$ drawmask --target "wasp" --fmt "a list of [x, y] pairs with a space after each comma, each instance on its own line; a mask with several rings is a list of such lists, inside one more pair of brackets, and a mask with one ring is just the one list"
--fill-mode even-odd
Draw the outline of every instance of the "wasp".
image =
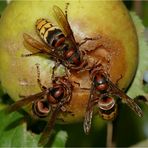
[[66, 109], [64, 105], [68, 104], [70, 102], [72, 95], [72, 85], [70, 81], [68, 80], [66, 76], [59, 77], [55, 77], [52, 82], [52, 87], [48, 88], [41, 84], [38, 64], [37, 66], [38, 73], [38, 77], [37, 81], [41, 90], [41, 92], [23, 98], [23, 99], [16, 102], [10, 106], [9, 105], [8, 111], [9, 113], [20, 109], [20, 108], [29, 104], [32, 103], [32, 110], [34, 115], [40, 118], [45, 118], [45, 117], [49, 118], [49, 120], [42, 134], [40, 139], [39, 144], [43, 145], [47, 143], [48, 141], [48, 137], [50, 137], [52, 129], [53, 129], [55, 122], [60, 111], [65, 112], [66, 112]]
[[89, 72], [90, 72], [91, 82], [92, 80], [90, 95], [88, 102], [84, 119], [83, 128], [84, 126], [84, 131], [87, 135], [89, 133], [91, 126], [91, 122], [93, 114], [93, 110], [95, 106], [96, 107], [101, 117], [106, 120], [113, 120], [116, 118], [118, 109], [118, 99], [121, 99], [123, 103], [126, 103], [140, 118], [143, 114], [141, 109], [135, 102], [135, 101], [128, 96], [121, 90], [117, 87], [117, 84], [115, 84], [109, 79], [109, 75], [106, 73], [104, 71], [99, 65], [99, 67], [95, 65]]
[[38, 33], [44, 44], [36, 40], [29, 35], [25, 33], [23, 34], [24, 40], [24, 41], [32, 47], [35, 48], [36, 52], [31, 54], [25, 55], [28, 56], [36, 54], [41, 53], [48, 55], [52, 58], [57, 62], [55, 65], [54, 69], [57, 68], [60, 63], [61, 63], [67, 68], [71, 70], [81, 71], [83, 68], [83, 70], [89, 68], [87, 60], [85, 57], [85, 55], [84, 51], [80, 51], [79, 48], [79, 47], [87, 41], [89, 40], [93, 40], [93, 38], [85, 38], [83, 42], [79, 44], [77, 43], [74, 37], [73, 32], [68, 21], [67, 14], [65, 11], [66, 15], [58, 6], [53, 6], [53, 11], [55, 15], [55, 17], [60, 27], [55, 26], [49, 21], [45, 19], [41, 19], [37, 20], [36, 24], [36, 28]]

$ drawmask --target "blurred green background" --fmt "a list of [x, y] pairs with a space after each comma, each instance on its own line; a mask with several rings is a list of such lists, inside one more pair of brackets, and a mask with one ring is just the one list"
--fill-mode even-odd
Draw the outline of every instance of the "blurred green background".
[[144, 26], [146, 26], [147, 28], [148, 24], [148, 1], [146, 0], [147, 1], [141, 0], [143, 1], [139, 0], [136, 0], [126, 1], [127, 0], [123, 1], [127, 8], [131, 11], [135, 11], [138, 16], [142, 19]]
[[[105, 147], [106, 145], [107, 122], [103, 120], [96, 116], [93, 120], [92, 128], [91, 132], [88, 136], [83, 133], [82, 123], [73, 124], [67, 125], [56, 125], [57, 136], [56, 133], [54, 139], [50, 146], [75, 147], [77, 146], [82, 147], [87, 147], [85, 146], [91, 147], [95, 146], [96, 147]], [[134, 145], [148, 138], [148, 117], [146, 116], [148, 113], [148, 106], [143, 103], [140, 104], [145, 115], [143, 118], [139, 118], [132, 112], [130, 110], [126, 105], [119, 105], [120, 107], [119, 113], [120, 115], [114, 123], [113, 122], [114, 128], [114, 132], [113, 139], [117, 146], [127, 147], [128, 146]], [[22, 121], [26, 120], [22, 114], [16, 113], [10, 116], [5, 116], [4, 112], [0, 111], [0, 135], [3, 138], [0, 138], [0, 146], [11, 146], [9, 147], [16, 146], [36, 146], [37, 140], [38, 142], [39, 135], [37, 134], [33, 137], [25, 131], [24, 132], [27, 138], [25, 139], [22, 133], [25, 128], [26, 130], [26, 124]], [[130, 11], [134, 11], [141, 19], [143, 23], [146, 28], [148, 27], [148, 1], [140, 1], [134, 0], [136, 1], [123, 1], [126, 6]], [[9, 96], [3, 93], [2, 89], [0, 89], [0, 110], [4, 108], [6, 104], [9, 104]], [[27, 129], [32, 129], [32, 131], [38, 133], [44, 125], [44, 122], [35, 123]], [[0, 15], [3, 11], [8, 3], [7, 1], [0, 1]], [[16, 135], [16, 139], [11, 138]], [[144, 143], [144, 146], [148, 146], [148, 144]], [[39, 127], [34, 130], [35, 129], [31, 127]], [[18, 140], [17, 137], [23, 138]], [[15, 128], [15, 133], [13, 129], [13, 128]], [[63, 132], [60, 132], [62, 128]], [[8, 144], [4, 144], [7, 142]]]

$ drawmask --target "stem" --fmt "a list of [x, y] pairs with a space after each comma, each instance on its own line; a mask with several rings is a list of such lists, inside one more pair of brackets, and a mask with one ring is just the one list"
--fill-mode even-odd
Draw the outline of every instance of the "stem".
[[112, 136], [113, 138], [113, 123], [112, 122], [108, 122], [107, 125], [107, 135], [106, 144], [107, 148], [114, 147], [115, 147], [113, 141]]
[[142, 17], [142, 1], [140, 1], [134, 0], [134, 5], [133, 3], [134, 7], [133, 5], [134, 9], [139, 16]]

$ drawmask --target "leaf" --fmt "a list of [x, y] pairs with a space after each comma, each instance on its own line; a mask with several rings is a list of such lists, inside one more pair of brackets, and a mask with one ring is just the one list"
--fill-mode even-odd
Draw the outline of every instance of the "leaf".
[[0, 147], [37, 147], [38, 140], [40, 136], [38, 135], [36, 135], [27, 130], [25, 121], [22, 115], [17, 112], [12, 113], [8, 115], [9, 114], [6, 114], [4, 110], [1, 110], [0, 113], [0, 119], [1, 117], [0, 126]]
[[[0, 124], [0, 147], [38, 147], [38, 143], [40, 136], [39, 134], [35, 134], [30, 131], [27, 130], [27, 123], [26, 123], [24, 115], [19, 114], [21, 113], [15, 112], [14, 112], [10, 114], [6, 114], [5, 111], [6, 110], [1, 110], [0, 113], [0, 119], [1, 117]], [[68, 135], [67, 134], [65, 131], [59, 131], [56, 135], [52, 144], [52, 147], [65, 147], [65, 144], [67, 140]], [[39, 128], [39, 124], [38, 123], [37, 128]]]
[[136, 75], [132, 84], [128, 91], [128, 95], [134, 98], [140, 95], [147, 97], [148, 95], [148, 94], [145, 90], [144, 86], [142, 82], [143, 82], [143, 77], [144, 73], [148, 68], [148, 45], [144, 38], [144, 29], [145, 29], [142, 23], [142, 22], [137, 15], [133, 12], [131, 14], [133, 20], [136, 27], [137, 32], [138, 36], [139, 44], [139, 63]]
[[56, 136], [52, 145], [52, 147], [65, 147], [66, 142], [68, 137], [67, 132], [61, 130], [61, 131], [58, 132]]

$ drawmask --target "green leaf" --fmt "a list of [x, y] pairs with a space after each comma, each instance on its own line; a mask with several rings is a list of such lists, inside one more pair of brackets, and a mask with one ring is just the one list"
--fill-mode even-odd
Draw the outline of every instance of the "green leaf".
[[148, 70], [148, 45], [144, 38], [144, 29], [145, 29], [142, 23], [142, 22], [136, 14], [132, 12], [131, 15], [133, 20], [136, 27], [137, 32], [138, 36], [139, 44], [139, 63], [136, 75], [132, 84], [128, 91], [128, 95], [134, 98], [140, 95], [144, 96], [148, 95], [144, 88], [144, 86], [142, 82], [143, 82], [143, 76], [145, 71]]
[[[27, 124], [24, 115], [19, 114], [21, 113], [15, 112], [10, 114], [6, 114], [4, 110], [1, 110], [0, 113], [0, 119], [1, 117], [0, 124], [0, 137], [1, 135], [0, 142], [0, 147], [38, 147], [38, 142], [40, 137], [39, 133], [38, 135], [33, 133], [32, 132], [27, 130]], [[52, 147], [65, 147], [65, 144], [67, 140], [68, 135], [67, 134], [65, 131], [59, 131], [56, 135], [52, 144]], [[36, 125], [39, 126], [39, 125], [40, 124]], [[38, 126], [37, 128], [39, 128]]]
[[52, 147], [65, 147], [66, 142], [68, 137], [67, 132], [63, 131], [59, 131], [56, 136], [52, 145]]
[[8, 115], [9, 114], [6, 114], [4, 110], [2, 111], [0, 111], [0, 119], [1, 117], [0, 124], [0, 147], [37, 147], [39, 137], [41, 137], [38, 135], [34, 135], [36, 134], [31, 133], [31, 131], [27, 131], [26, 124], [23, 116], [17, 112], [12, 113]]

